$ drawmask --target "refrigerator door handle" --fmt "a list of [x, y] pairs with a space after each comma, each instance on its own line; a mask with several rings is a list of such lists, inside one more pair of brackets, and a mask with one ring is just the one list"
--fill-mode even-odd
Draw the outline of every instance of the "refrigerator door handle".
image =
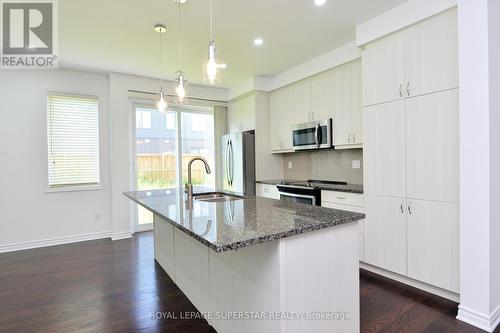
[[230, 187], [230, 183], [229, 166], [229, 147], [230, 141], [228, 140], [226, 144], [225, 161], [225, 170], [227, 178], [227, 183]]
[[229, 164], [230, 170], [230, 185], [233, 186], [234, 176], [234, 156], [232, 140], [230, 140], [229, 143], [230, 151], [229, 149], [230, 155], [230, 166]]

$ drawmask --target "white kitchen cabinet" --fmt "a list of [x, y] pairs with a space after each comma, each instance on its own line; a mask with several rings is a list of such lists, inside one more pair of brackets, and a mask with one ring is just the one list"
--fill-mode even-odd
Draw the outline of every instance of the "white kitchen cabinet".
[[[363, 194], [322, 190], [321, 193], [321, 206], [334, 209], [342, 210], [359, 213], [364, 213], [364, 199]], [[364, 220], [359, 220], [359, 255], [360, 261], [364, 261]]]
[[291, 130], [294, 117], [293, 114], [291, 96], [291, 88], [288, 86], [274, 91], [270, 93], [270, 122], [271, 124], [270, 129], [271, 149], [273, 152], [290, 151], [292, 150], [292, 139]]
[[363, 141], [362, 126], [362, 110], [361, 64], [360, 60], [356, 60], [349, 63], [339, 66], [315, 76], [311, 78], [311, 90], [312, 120], [319, 120], [329, 118], [333, 118], [333, 144], [338, 148], [351, 148], [352, 145], [361, 145]]
[[405, 67], [407, 95], [416, 96], [428, 93], [435, 92], [458, 87], [458, 44], [457, 9], [453, 9], [417, 24], [407, 29], [405, 33]]
[[459, 147], [458, 88], [438, 93], [430, 94], [406, 100], [406, 149], [407, 159], [406, 163], [407, 173], [407, 198], [453, 202], [459, 202]]
[[332, 77], [330, 81], [331, 89], [331, 99], [333, 114], [333, 129], [334, 127], [333, 144], [337, 146], [350, 144], [351, 129], [352, 121], [351, 116], [352, 112], [351, 107], [351, 66], [347, 65], [343, 65], [333, 69], [332, 73]]
[[293, 125], [320, 120], [333, 117], [333, 144], [339, 149], [362, 147], [363, 137], [362, 129], [361, 86], [361, 60], [356, 60], [331, 69], [283, 88], [273, 91], [270, 96], [270, 125], [271, 148], [273, 152], [289, 152], [293, 150], [291, 130]]
[[350, 107], [351, 113], [351, 141], [350, 143], [358, 145], [363, 143], [363, 137], [362, 110], [362, 84], [361, 61], [357, 60], [352, 63], [351, 68], [351, 103]]
[[406, 219], [406, 199], [374, 195], [369, 195], [365, 194], [365, 208], [366, 220], [364, 224], [364, 262], [402, 275], [406, 275], [406, 244], [407, 240]]
[[405, 79], [404, 72], [405, 65], [404, 58], [404, 32], [398, 32], [366, 45], [362, 57], [363, 87], [363, 105], [367, 106], [385, 102], [393, 101], [403, 98], [402, 91]]
[[332, 75], [333, 70], [329, 70], [321, 73], [311, 78], [311, 104], [312, 116], [315, 120], [319, 120], [333, 117], [334, 111], [332, 105], [333, 101], [332, 96]]
[[407, 233], [408, 277], [457, 293], [459, 292], [459, 205], [455, 203], [449, 203], [419, 200], [408, 200], [407, 206]]
[[258, 183], [256, 185], [256, 196], [264, 197], [274, 199], [280, 199], [280, 196], [276, 185]]
[[366, 45], [362, 55], [363, 71], [363, 105], [367, 106], [454, 88], [458, 87], [458, 46], [457, 9], [452, 9], [417, 24]]
[[228, 115], [228, 122], [229, 132], [232, 133], [240, 132], [244, 131], [255, 130], [255, 100], [254, 96], [248, 96], [231, 102], [229, 106]]
[[308, 122], [313, 121], [313, 117], [311, 107], [311, 79], [306, 79], [295, 83], [290, 86], [291, 92], [291, 108], [292, 112], [293, 124], [305, 123]]
[[364, 148], [363, 156], [364, 158], [364, 175], [365, 193], [398, 197], [406, 197], [406, 166], [405, 143], [405, 105], [403, 100], [394, 102], [377, 105], [364, 108], [363, 114]]

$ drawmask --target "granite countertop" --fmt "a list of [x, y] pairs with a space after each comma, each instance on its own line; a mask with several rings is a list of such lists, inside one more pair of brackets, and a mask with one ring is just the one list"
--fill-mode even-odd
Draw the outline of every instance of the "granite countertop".
[[[223, 202], [208, 202], [193, 200], [191, 207], [186, 203], [183, 189], [166, 189], [160, 190], [125, 192], [124, 195], [149, 210], [177, 228], [217, 252], [234, 250], [255, 244], [261, 243], [312, 231], [331, 227], [364, 219], [364, 214], [350, 212], [322, 207], [291, 203], [273, 199], [250, 196], [245, 196], [238, 200]], [[208, 192], [213, 191], [206, 188], [195, 188], [195, 193]]]
[[[362, 194], [364, 190], [363, 185], [361, 184], [334, 185], [330, 184], [315, 184], [314, 188], [315, 187], [324, 190], [337, 191], [342, 192], [357, 193]], [[287, 180], [279, 179], [277, 180], [265, 180], [255, 181], [258, 183], [273, 185], [286, 184], [284, 183], [290, 184], [299, 181], [295, 180]]]

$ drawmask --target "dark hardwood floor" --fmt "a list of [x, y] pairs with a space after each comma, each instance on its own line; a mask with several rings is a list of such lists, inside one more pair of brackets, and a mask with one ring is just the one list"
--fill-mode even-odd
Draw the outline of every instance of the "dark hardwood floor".
[[[150, 314], [157, 311], [175, 313], [177, 317], [197, 310], [153, 260], [153, 241], [152, 232], [136, 234], [133, 239], [117, 241], [101, 240], [9, 253], [0, 255], [0, 332], [168, 332], [197, 333], [214, 332], [203, 319], [153, 319]], [[435, 333], [454, 332], [473, 333], [481, 331], [456, 320], [457, 304], [433, 296], [366, 272], [361, 272], [361, 332], [416, 332]]]

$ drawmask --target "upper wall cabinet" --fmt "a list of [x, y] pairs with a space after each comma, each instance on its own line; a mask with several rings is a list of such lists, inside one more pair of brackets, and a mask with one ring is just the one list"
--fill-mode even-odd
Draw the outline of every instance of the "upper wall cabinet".
[[269, 128], [270, 130], [271, 150], [274, 152], [286, 152], [292, 150], [292, 135], [291, 131], [294, 118], [294, 113], [292, 109], [292, 103], [291, 98], [292, 94], [291, 87], [289, 86], [273, 91], [270, 95], [270, 124]]
[[291, 109], [293, 116], [293, 123], [295, 124], [309, 122], [313, 120], [313, 116], [311, 108], [311, 81], [306, 79], [293, 84], [290, 86], [291, 92]]
[[456, 9], [452, 9], [401, 31], [366, 45], [362, 57], [363, 79], [363, 104], [367, 106], [454, 88], [458, 87], [458, 52], [457, 13]]
[[396, 33], [380, 40], [366, 45], [362, 57], [363, 87], [363, 104], [367, 106], [385, 102], [392, 101], [403, 98], [403, 87], [405, 79], [404, 72], [404, 33]]
[[270, 116], [271, 124], [270, 128], [271, 146], [273, 152], [288, 152], [292, 150], [291, 129], [294, 124], [317, 121], [328, 118], [333, 118], [334, 135], [333, 143], [337, 149], [361, 147], [363, 140], [362, 126], [361, 89], [361, 64], [359, 59], [342, 65], [274, 91], [270, 95]]
[[255, 129], [255, 98], [252, 96], [248, 96], [237, 100], [230, 103], [228, 115], [228, 122], [229, 132], [232, 133], [246, 131]]

